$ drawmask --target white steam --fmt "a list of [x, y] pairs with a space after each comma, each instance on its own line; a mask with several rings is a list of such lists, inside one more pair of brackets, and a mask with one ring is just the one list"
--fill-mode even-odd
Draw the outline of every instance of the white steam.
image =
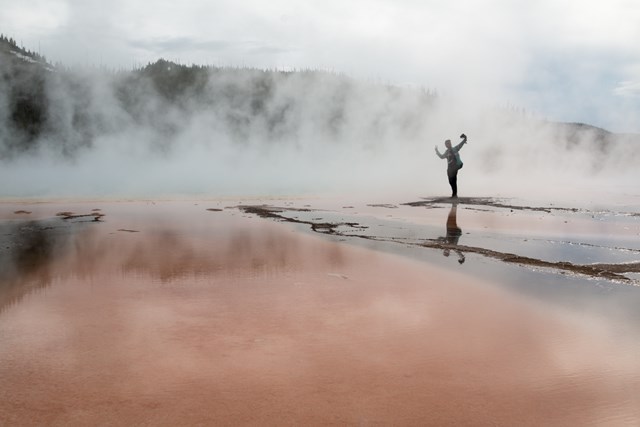
[[[0, 165], [0, 197], [112, 196], [117, 197], [269, 195], [363, 191], [385, 192], [396, 191], [418, 195], [448, 194], [444, 162], [434, 155], [434, 144], [442, 148], [445, 138], [455, 142], [462, 131], [469, 136], [469, 144], [460, 151], [465, 165], [459, 176], [461, 194], [497, 194], [537, 188], [542, 192], [580, 181], [585, 187], [595, 179], [615, 183], [637, 182], [640, 151], [638, 139], [613, 137], [599, 145], [599, 130], [558, 125], [511, 111], [463, 103], [416, 88], [401, 88], [365, 83], [327, 73], [265, 73], [254, 70], [212, 70], [199, 91], [169, 101], [145, 78], [125, 87], [135, 102], [125, 109], [117, 75], [94, 72], [73, 73], [76, 85], [65, 84], [54, 72], [46, 89], [52, 100], [48, 116], [57, 130], [40, 138], [36, 149], [7, 156]], [[7, 103], [4, 95], [1, 141], [6, 147], [14, 136], [8, 129]], [[260, 82], [269, 84], [261, 93]]]

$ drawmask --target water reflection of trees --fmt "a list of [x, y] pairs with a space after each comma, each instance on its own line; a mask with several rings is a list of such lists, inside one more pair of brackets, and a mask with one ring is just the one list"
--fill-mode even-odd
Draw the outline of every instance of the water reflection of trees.
[[69, 250], [73, 224], [60, 224], [49, 221], [27, 221], [29, 222], [8, 223], [0, 225], [0, 312], [6, 308], [18, 302], [26, 295], [38, 289], [44, 288], [50, 284], [54, 276], [52, 269], [53, 260], [61, 256]]
[[199, 235], [179, 224], [174, 228], [148, 230], [138, 233], [114, 232], [106, 234], [100, 225], [34, 221], [26, 223], [2, 226], [0, 236], [2, 246], [0, 250], [0, 310], [18, 302], [29, 293], [48, 286], [56, 280], [73, 277], [89, 281], [96, 275], [148, 275], [163, 282], [196, 276], [207, 276], [212, 278], [267, 277], [306, 267], [315, 263], [324, 263], [337, 268], [345, 263], [340, 245], [301, 245], [300, 237], [267, 227], [213, 229]]
[[122, 258], [122, 270], [127, 273], [148, 274], [164, 282], [189, 276], [206, 275], [212, 277], [265, 276], [277, 274], [307, 265], [319, 257], [328, 260], [331, 265], [341, 265], [343, 261], [340, 247], [336, 245], [327, 245], [326, 249], [310, 254], [302, 251], [298, 237], [284, 234], [279, 231], [266, 229], [238, 229], [221, 236], [202, 236], [198, 238], [192, 238], [179, 231], [164, 231], [143, 236], [131, 247], [112, 252]]

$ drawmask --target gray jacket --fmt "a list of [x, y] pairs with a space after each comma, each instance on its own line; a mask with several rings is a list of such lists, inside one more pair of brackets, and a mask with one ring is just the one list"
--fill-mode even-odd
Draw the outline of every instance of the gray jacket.
[[462, 147], [467, 141], [466, 139], [460, 143], [452, 147], [441, 154], [436, 146], [436, 154], [442, 159], [447, 159], [448, 166], [448, 170], [454, 169], [456, 170], [461, 168], [463, 164], [460, 157], [459, 152]]

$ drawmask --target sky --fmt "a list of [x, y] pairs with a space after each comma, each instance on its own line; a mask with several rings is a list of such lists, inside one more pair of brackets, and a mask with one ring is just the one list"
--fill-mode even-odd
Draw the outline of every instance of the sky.
[[512, 105], [544, 119], [587, 123], [618, 132], [640, 132], [640, 2], [633, 0], [542, 0], [538, 1], [476, 0], [437, 1], [433, 0], [214, 0], [152, 1], [130, 0], [0, 0], [0, 32], [12, 37], [28, 49], [38, 51], [52, 61], [72, 65], [92, 65], [122, 68], [144, 65], [161, 57], [185, 64], [240, 66], [288, 70], [309, 68], [335, 71], [369, 81], [429, 88], [460, 102], [481, 107]]

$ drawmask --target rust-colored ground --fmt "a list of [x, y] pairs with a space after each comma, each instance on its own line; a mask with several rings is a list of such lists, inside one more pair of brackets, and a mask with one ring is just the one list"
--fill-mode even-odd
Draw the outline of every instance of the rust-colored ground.
[[[146, 204], [101, 204], [101, 221], [73, 224], [50, 243], [50, 250], [2, 277], [13, 296], [0, 307], [0, 425], [308, 425], [312, 424], [405, 425], [615, 425], [640, 423], [640, 351], [636, 344], [618, 336], [598, 320], [579, 317], [463, 275], [295, 231], [295, 227], [244, 215], [240, 211], [215, 204], [172, 203]], [[91, 206], [73, 209], [77, 214], [91, 213]], [[41, 240], [51, 237], [43, 226]]]

